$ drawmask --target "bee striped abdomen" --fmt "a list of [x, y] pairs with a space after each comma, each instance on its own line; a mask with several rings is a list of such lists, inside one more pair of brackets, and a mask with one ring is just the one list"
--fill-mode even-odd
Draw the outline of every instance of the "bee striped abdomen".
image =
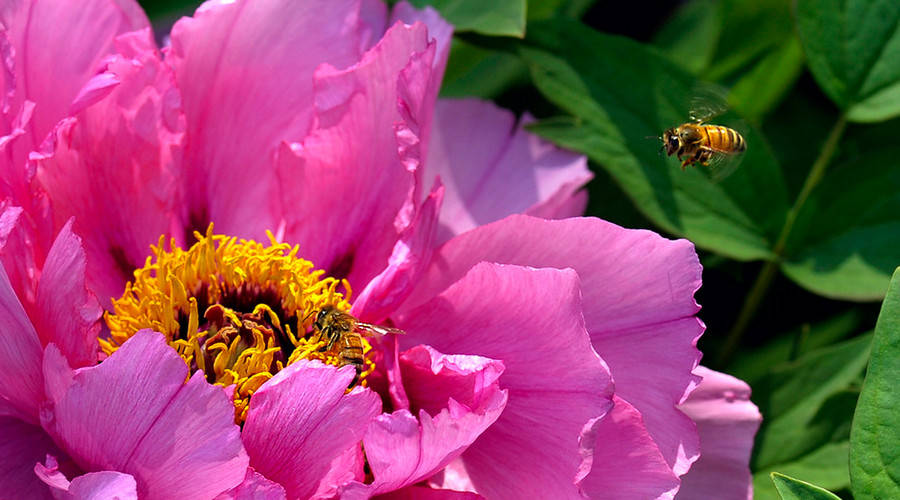
[[358, 369], [361, 368], [364, 363], [364, 353], [361, 339], [355, 334], [349, 334], [343, 337], [343, 344], [340, 355], [345, 364], [351, 364], [356, 365]]
[[703, 129], [707, 136], [708, 140], [708, 147], [716, 151], [724, 153], [741, 153], [747, 148], [744, 139], [739, 133], [732, 129], [727, 127], [716, 125], [703, 125]]

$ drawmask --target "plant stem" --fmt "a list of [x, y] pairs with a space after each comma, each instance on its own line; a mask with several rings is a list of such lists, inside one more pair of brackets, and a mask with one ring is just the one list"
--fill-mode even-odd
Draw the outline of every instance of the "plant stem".
[[828, 164], [836, 152], [837, 145], [846, 127], [847, 121], [843, 113], [832, 128], [801, 189], [794, 204], [788, 212], [783, 226], [773, 248], [773, 257], [765, 263], [749, 292], [734, 324], [727, 337], [718, 359], [721, 366], [728, 363], [734, 355], [751, 320], [754, 316], [775, 276], [781, 263], [788, 240], [799, 213], [813, 190], [823, 178]]

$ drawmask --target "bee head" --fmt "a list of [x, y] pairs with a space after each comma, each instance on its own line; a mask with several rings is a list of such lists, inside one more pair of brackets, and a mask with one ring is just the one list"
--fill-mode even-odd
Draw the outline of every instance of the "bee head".
[[681, 143], [679, 136], [674, 128], [671, 128], [664, 131], [662, 138], [662, 145], [667, 155], [671, 156], [673, 154], [680, 149]]
[[332, 308], [331, 306], [326, 306], [319, 311], [316, 317], [315, 322], [315, 327], [320, 330], [325, 327], [325, 320]]

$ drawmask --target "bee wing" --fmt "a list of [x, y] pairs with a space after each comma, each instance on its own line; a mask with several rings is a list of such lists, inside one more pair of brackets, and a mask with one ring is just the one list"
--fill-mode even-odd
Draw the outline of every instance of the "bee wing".
[[691, 120], [701, 122], [705, 122], [724, 113], [728, 109], [727, 100], [727, 90], [717, 85], [710, 83], [702, 83], [697, 85], [692, 93], [689, 112]]
[[714, 183], [719, 183], [736, 171], [743, 158], [743, 153], [728, 154], [726, 153], [715, 153], [707, 164], [709, 176], [710, 180]]
[[405, 331], [395, 328], [360, 322], [356, 324], [355, 332], [364, 336], [383, 336], [391, 334], [397, 335], [400, 334], [406, 334]]

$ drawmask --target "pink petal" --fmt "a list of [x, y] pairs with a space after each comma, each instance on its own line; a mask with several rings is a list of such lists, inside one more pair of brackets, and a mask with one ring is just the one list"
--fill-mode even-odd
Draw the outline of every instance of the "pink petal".
[[386, 268], [369, 282], [353, 304], [353, 314], [364, 321], [376, 324], [381, 322], [406, 300], [429, 264], [434, 246], [434, 240], [438, 217], [443, 196], [443, 188], [438, 183], [426, 200], [412, 224], [403, 231], [395, 245]]
[[361, 446], [355, 446], [344, 450], [346, 451], [334, 459], [331, 463], [328, 471], [321, 480], [318, 488], [311, 498], [315, 500], [319, 500], [334, 499], [340, 485], [344, 485], [354, 481], [363, 481], [365, 478], [365, 457]]
[[101, 326], [99, 321], [102, 311], [95, 297], [85, 287], [85, 254], [80, 238], [72, 233], [72, 222], [70, 219], [61, 230], [49, 252], [38, 284], [35, 324], [43, 346], [54, 342], [68, 361], [69, 365], [77, 367], [95, 365], [97, 361], [98, 344], [97, 337]]
[[434, 66], [439, 75], [438, 82], [442, 79], [444, 69], [449, 52], [453, 34], [453, 25], [446, 21], [436, 9], [426, 5], [423, 9], [416, 9], [408, 1], [400, 1], [394, 5], [391, 11], [391, 24], [400, 21], [408, 25], [412, 25], [418, 22], [424, 23], [427, 27], [430, 38], [435, 40], [437, 44], [437, 55]]
[[485, 400], [493, 398], [493, 392], [498, 391], [497, 382], [504, 370], [503, 362], [479, 356], [465, 355], [444, 355], [429, 346], [419, 345], [404, 352], [400, 358], [400, 363], [405, 391], [412, 404], [418, 409], [423, 409], [433, 415], [445, 408], [450, 398], [471, 409], [483, 406]]
[[440, 243], [477, 226], [493, 222], [513, 213], [529, 213], [551, 218], [575, 215], [566, 204], [592, 177], [585, 157], [558, 148], [525, 131], [523, 126], [530, 118], [517, 121], [511, 112], [496, 107], [492, 102], [475, 99], [453, 100], [438, 100], [431, 145], [425, 172], [426, 182], [438, 175], [447, 186], [447, 198], [441, 216]]
[[541, 267], [574, 268], [580, 279], [585, 307], [584, 319], [595, 349], [608, 364], [616, 383], [616, 393], [640, 410], [649, 432], [676, 474], [684, 474], [699, 454], [699, 443], [693, 423], [676, 408], [697, 381], [691, 371], [698, 365], [700, 354], [695, 345], [704, 327], [694, 315], [699, 309], [692, 295], [700, 286], [701, 267], [692, 244], [686, 240], [668, 240], [650, 231], [625, 229], [596, 218], [579, 218], [551, 221], [516, 214], [500, 221], [474, 229], [451, 240], [435, 253], [432, 265], [401, 312], [438, 294], [480, 261]]
[[200, 7], [193, 18], [183, 18], [172, 28], [172, 48], [166, 60], [173, 66], [183, 96], [189, 139], [185, 153], [185, 164], [188, 171], [190, 212], [188, 222], [190, 228], [203, 230], [210, 221], [216, 222], [218, 231], [246, 237], [265, 238], [264, 229], [276, 229], [278, 208], [271, 162], [278, 145], [285, 140], [300, 140], [306, 135], [313, 121], [313, 73], [320, 64], [326, 63], [345, 68], [359, 59], [363, 27], [358, 17], [359, 0], [321, 0], [298, 3], [290, 0], [273, 0], [262, 2], [209, 1]]
[[217, 496], [215, 500], [282, 500], [286, 499], [286, 494], [284, 488], [279, 484], [269, 480], [262, 475], [254, 471], [252, 467], [248, 468], [246, 476], [243, 482], [234, 488]]
[[332, 460], [342, 455], [347, 449], [358, 446], [367, 425], [380, 411], [380, 400], [377, 394], [360, 387], [345, 395], [345, 391], [354, 376], [353, 367], [347, 367], [337, 370], [333, 366], [301, 360], [288, 366], [260, 388], [254, 395], [243, 430], [243, 439], [254, 469], [268, 478], [281, 484], [291, 498], [306, 498], [320, 490], [320, 483], [329, 471]]
[[[11, 199], [0, 201], [0, 261], [4, 265], [13, 289], [30, 317], [37, 316], [36, 306], [38, 281], [45, 258], [53, 239], [52, 221], [44, 218], [45, 213], [32, 213], [18, 206], [13, 206]], [[39, 204], [42, 200], [35, 197], [32, 201]]]
[[[591, 432], [586, 437], [594, 440], [596, 444], [593, 454], [591, 471], [580, 483], [582, 490], [591, 498], [612, 498], [671, 499], [678, 489], [679, 479], [669, 466], [641, 421], [641, 414], [631, 405], [618, 397], [614, 397], [615, 405], [605, 418], [598, 420]], [[715, 495], [707, 498], [719, 498]]]
[[[0, 138], [0, 152], [3, 156], [0, 160], [0, 171], [3, 175], [0, 179], [0, 193], [20, 204], [26, 204], [24, 197], [28, 190], [26, 184], [31, 173], [25, 164], [16, 164], [12, 152], [17, 142], [22, 143], [28, 141], [28, 125], [31, 119], [35, 107], [33, 102], [26, 100], [22, 104], [17, 114], [6, 118], [8, 130]], [[8, 62], [12, 54], [6, 51], [11, 49], [4, 32], [0, 29], [0, 56]], [[12, 93], [7, 95], [15, 96], [15, 91], [13, 87]], [[5, 110], [3, 114], [7, 114]]]
[[27, 223], [27, 215], [21, 207], [11, 205], [12, 200], [8, 199], [0, 204], [0, 261], [7, 270], [7, 277], [14, 292], [20, 301], [24, 302], [23, 307], [33, 310], [36, 299], [37, 278], [39, 274], [39, 268], [36, 264], [33, 244]]
[[61, 454], [51, 439], [41, 428], [9, 416], [0, 418], [0, 456], [2, 460], [0, 467], [0, 490], [6, 498], [52, 498], [49, 491], [34, 471], [35, 464], [44, 460], [47, 454], [56, 455]]
[[446, 489], [463, 492], [470, 492], [475, 493], [476, 489], [469, 476], [464, 462], [461, 458], [457, 458], [449, 463], [444, 469], [428, 479], [428, 485], [434, 488], [442, 489]]
[[695, 424], [677, 408], [686, 393], [693, 389], [697, 379], [691, 372], [697, 365], [700, 355], [695, 345], [705, 326], [695, 316], [642, 327], [633, 327], [617, 332], [606, 332], [594, 336], [594, 345], [608, 365], [616, 383], [616, 393], [640, 411], [645, 425], [669, 464], [677, 475], [684, 474], [699, 455], [700, 447]]
[[498, 378], [503, 369], [502, 362], [476, 356], [445, 356], [428, 347], [418, 346], [403, 354], [402, 361], [405, 384], [418, 411], [418, 420], [407, 409], [379, 416], [366, 433], [364, 444], [367, 460], [375, 480], [369, 485], [352, 484], [345, 494], [352, 496], [361, 495], [364, 490], [368, 495], [392, 491], [418, 482], [433, 475], [462, 453], [487, 428], [497, 420], [507, 403], [507, 392], [499, 389]]
[[490, 425], [494, 423], [506, 403], [506, 392], [497, 390], [483, 408], [470, 409], [451, 399], [445, 409], [433, 417], [424, 410], [419, 411], [418, 419], [407, 410], [398, 410], [391, 414], [380, 415], [370, 427], [364, 440], [366, 455], [375, 477], [373, 484], [350, 483], [341, 497], [357, 498], [385, 492], [415, 483], [435, 473], [450, 460], [461, 453]]
[[89, 500], [104, 500], [108, 499], [129, 500], [138, 500], [137, 484], [134, 477], [128, 474], [112, 471], [101, 471], [86, 474], [73, 479], [68, 489], [71, 498]]
[[56, 497], [58, 492], [67, 492], [71, 483], [68, 479], [65, 474], [60, 468], [55, 456], [48, 454], [45, 459], [45, 463], [35, 463], [33, 467], [33, 474], [45, 484]]
[[0, 373], [0, 400], [5, 400], [8, 406], [6, 413], [14, 412], [16, 416], [29, 422], [37, 423], [38, 406], [43, 397], [43, 382], [40, 369], [41, 361], [41, 348], [37, 333], [13, 290], [5, 271], [0, 264], [0, 332], [3, 332], [3, 339], [0, 343], [0, 366], [4, 366]]
[[171, 72], [163, 65], [152, 39], [152, 32], [148, 29], [119, 37], [116, 42], [119, 54], [107, 61], [107, 72], [120, 82], [110, 94], [73, 117], [62, 121], [52, 134], [42, 153], [31, 156], [38, 166], [37, 178], [48, 194], [53, 205], [58, 227], [75, 216], [75, 232], [83, 237], [87, 256], [89, 285], [104, 306], [109, 306], [111, 298], [120, 296], [134, 269], [141, 266], [161, 234], [181, 235], [182, 231], [176, 222], [180, 194], [177, 153], [182, 136], [183, 122]]
[[9, 38], [9, 31], [3, 28], [0, 32], [0, 91], [0, 111], [4, 116], [9, 115], [11, 102], [15, 97], [16, 88], [15, 65], [15, 51]]
[[95, 73], [102, 59], [112, 51], [113, 38], [119, 34], [150, 26], [138, 3], [131, 0], [88, 0], [80, 2], [42, 2], [31, 0], [9, 3], [0, 12], [0, 25], [8, 27], [8, 36], [15, 55], [14, 95], [9, 103], [11, 115], [4, 114], [4, 119], [0, 119], [0, 136], [8, 134], [10, 128], [10, 116], [15, 116], [26, 100], [36, 103], [24, 140], [12, 144], [11, 162], [4, 166], [10, 170], [2, 172], [4, 180], [12, 177], [20, 201], [27, 196], [27, 182], [24, 167], [28, 152], [36, 149], [58, 121], [68, 114], [70, 106], [82, 87]]
[[460, 279], [436, 297], [398, 319], [397, 324], [409, 333], [399, 340], [404, 345], [422, 343], [430, 345], [442, 352], [475, 354], [502, 361], [506, 367], [500, 385], [509, 391], [509, 402], [503, 414], [463, 455], [466, 468], [478, 492], [490, 498], [496, 496], [561, 498], [578, 496], [573, 481], [582, 461], [578, 443], [584, 425], [605, 413], [611, 405], [612, 383], [607, 368], [591, 347], [582, 317], [582, 302], [578, 276], [571, 270], [539, 269], [483, 263], [473, 267]]
[[[428, 6], [421, 10], [415, 9], [408, 2], [402, 1], [394, 5], [391, 14], [391, 23], [400, 21], [408, 25], [423, 23], [427, 26], [429, 40], [436, 44], [435, 57], [431, 63], [432, 73], [428, 80], [418, 79], [409, 74], [414, 68], [407, 68], [401, 76], [403, 83], [399, 88], [402, 101], [401, 110], [406, 126], [413, 135], [418, 138], [418, 158], [427, 158], [435, 105], [447, 62], [453, 33], [453, 26], [443, 19], [436, 10]], [[434, 179], [426, 177], [425, 184], [431, 183]]]
[[278, 175], [283, 190], [282, 197], [286, 220], [285, 240], [300, 243], [306, 257], [333, 276], [347, 277], [351, 283], [367, 283], [385, 267], [398, 236], [414, 219], [417, 196], [414, 172], [418, 168], [417, 139], [410, 131], [398, 108], [417, 110], [420, 104], [402, 101], [408, 87], [427, 87], [435, 50], [433, 42], [428, 43], [425, 25], [406, 26], [398, 24], [390, 28], [379, 43], [364, 55], [360, 63], [344, 71], [325, 65], [316, 72], [316, 96], [317, 128], [300, 144], [283, 145], [279, 153]]
[[379, 500], [477, 500], [485, 498], [475, 493], [432, 488], [420, 486], [411, 486], [375, 497]]
[[48, 404], [41, 414], [42, 425], [78, 464], [85, 471], [113, 470], [128, 473], [135, 477], [141, 498], [210, 497], [235, 486], [243, 480], [248, 460], [240, 441], [240, 431], [233, 421], [233, 406], [221, 388], [207, 384], [201, 374], [196, 374], [185, 385], [186, 366], [160, 334], [144, 330], [135, 335], [116, 352], [98, 366], [72, 371], [54, 344], [47, 347], [44, 358], [44, 371]]
[[114, 73], [105, 72], [97, 75], [87, 82], [73, 102], [70, 111], [70, 115], [75, 115], [91, 105], [101, 100], [112, 92], [121, 82], [120, 78]]
[[700, 366], [693, 372], [704, 379], [680, 407], [696, 423], [700, 435], [701, 457], [682, 478], [682, 484], [677, 499], [699, 499], [715, 497], [725, 499], [752, 499], [752, 483], [749, 464], [754, 438], [762, 418], [757, 407], [750, 400], [750, 387], [738, 379]]

